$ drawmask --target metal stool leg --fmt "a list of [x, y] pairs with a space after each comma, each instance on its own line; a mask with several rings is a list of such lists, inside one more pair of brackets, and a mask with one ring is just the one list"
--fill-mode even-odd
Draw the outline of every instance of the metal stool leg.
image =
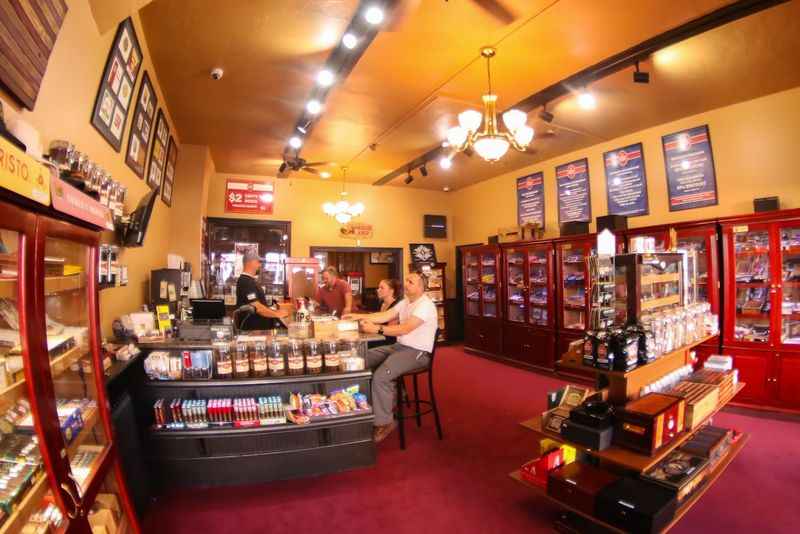
[[413, 374], [413, 383], [414, 395], [416, 414], [416, 418], [417, 426], [421, 428], [421, 417], [420, 413], [421, 411], [420, 406], [418, 386], [417, 374]]
[[397, 392], [397, 417], [398, 421], [400, 442], [401, 449], [405, 450], [405, 436], [403, 404], [402, 396], [405, 390], [403, 377], [399, 377], [399, 379], [395, 380]]
[[403, 382], [404, 400], [406, 407], [410, 409], [411, 405], [411, 400], [409, 397], [408, 393], [408, 389], [405, 381], [406, 377], [407, 376], [403, 375], [400, 380]]
[[433, 411], [437, 433], [439, 440], [443, 440], [443, 435], [437, 405], [434, 392], [433, 379], [432, 369], [428, 371], [429, 387], [429, 391], [430, 399]]

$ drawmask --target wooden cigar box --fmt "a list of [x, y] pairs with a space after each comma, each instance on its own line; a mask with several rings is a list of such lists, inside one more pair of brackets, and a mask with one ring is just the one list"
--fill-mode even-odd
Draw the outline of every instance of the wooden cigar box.
[[654, 482], [674, 491], [678, 502], [682, 501], [692, 493], [703, 481], [708, 471], [708, 459], [699, 455], [695, 455], [683, 450], [673, 450], [662, 460], [642, 475], [644, 479]]
[[719, 402], [724, 404], [731, 400], [734, 394], [734, 371], [716, 371], [708, 369], [701, 369], [689, 376], [685, 381], [699, 383], [712, 384], [719, 387]]
[[719, 387], [712, 384], [708, 384], [692, 382], [679, 382], [668, 394], [682, 397], [686, 400], [685, 421], [685, 428], [692, 430], [698, 427], [716, 408], [719, 402]]
[[729, 449], [732, 441], [733, 432], [728, 429], [707, 425], [699, 430], [688, 440], [682, 445], [680, 449], [688, 453], [707, 458], [709, 461], [709, 470], [713, 469], [716, 465], [725, 455]]
[[673, 492], [668, 489], [652, 483], [632, 478], [624, 477], [607, 486], [598, 494], [597, 505], [597, 515], [602, 520], [628, 532], [640, 533], [659, 532], [663, 530], [674, 517], [677, 507], [677, 500]]
[[683, 398], [657, 393], [652, 393], [628, 403], [617, 415], [616, 428], [613, 437], [615, 443], [650, 456], [676, 438], [684, 430], [685, 410], [686, 402]]
[[547, 493], [555, 499], [590, 515], [596, 515], [597, 495], [602, 489], [619, 479], [620, 477], [608, 471], [587, 464], [574, 462], [549, 472], [548, 478]]

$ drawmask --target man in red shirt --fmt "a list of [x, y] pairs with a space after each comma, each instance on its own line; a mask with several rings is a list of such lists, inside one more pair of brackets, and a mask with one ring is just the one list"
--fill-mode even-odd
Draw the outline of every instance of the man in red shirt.
[[351, 313], [352, 309], [352, 293], [349, 284], [344, 280], [339, 278], [337, 269], [331, 266], [324, 270], [322, 276], [324, 284], [317, 289], [314, 300], [319, 304], [321, 309], [329, 313], [333, 313], [340, 318], [345, 314]]

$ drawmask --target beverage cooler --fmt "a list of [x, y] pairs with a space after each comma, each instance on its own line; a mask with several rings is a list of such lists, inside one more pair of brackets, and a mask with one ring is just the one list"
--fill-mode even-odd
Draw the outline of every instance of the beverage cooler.
[[732, 355], [742, 381], [748, 385], [735, 400], [745, 403], [800, 410], [800, 210], [788, 210], [734, 219], [727, 219], [722, 225], [724, 260], [724, 292], [725, 320], [723, 332], [723, 353]]
[[554, 250], [552, 241], [516, 243], [502, 246], [502, 259], [506, 289], [503, 294], [504, 317], [502, 331], [502, 343], [504, 356], [525, 364], [548, 369], [553, 369], [555, 357], [555, 294], [553, 281], [554, 265]]
[[19, 532], [36, 513], [62, 516], [57, 532], [89, 532], [103, 525], [108, 532], [139, 531], [118, 464], [104, 384], [99, 331], [98, 272], [99, 231], [44, 207], [4, 194], [0, 200], [0, 400], [3, 417], [2, 459], [13, 458], [12, 462], [0, 461], [5, 486], [0, 504], [0, 532]]
[[562, 355], [568, 351], [569, 344], [573, 341], [583, 338], [584, 332], [589, 323], [591, 308], [590, 298], [591, 292], [591, 279], [588, 269], [588, 258], [593, 254], [596, 247], [596, 237], [594, 233], [588, 235], [565, 238], [555, 240], [557, 292], [555, 313], [558, 336], [555, 359], [560, 359]]
[[465, 311], [465, 347], [480, 352], [499, 356], [502, 351], [501, 318], [501, 303], [502, 271], [500, 263], [501, 252], [499, 245], [483, 245], [464, 249], [463, 258], [463, 276]]

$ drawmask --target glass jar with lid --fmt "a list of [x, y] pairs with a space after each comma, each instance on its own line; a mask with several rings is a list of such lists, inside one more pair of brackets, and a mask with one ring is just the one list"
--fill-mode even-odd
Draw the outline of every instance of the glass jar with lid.
[[309, 339], [305, 341], [304, 348], [307, 374], [319, 374], [322, 372], [323, 362], [323, 358], [320, 346], [318, 341], [314, 339]]
[[288, 347], [286, 343], [273, 339], [267, 346], [268, 367], [269, 375], [272, 376], [285, 376], [287, 372], [286, 367], [286, 355], [288, 351]]
[[235, 346], [234, 363], [234, 374], [235, 378], [248, 378], [250, 375], [250, 361], [249, 357], [248, 344], [244, 342], [237, 342]]
[[288, 342], [288, 354], [287, 359], [288, 375], [303, 375], [305, 368], [305, 364], [303, 352], [303, 341], [298, 339], [290, 339]]
[[340, 359], [338, 351], [338, 343], [334, 340], [327, 340], [322, 343], [322, 350], [324, 354], [324, 364], [325, 372], [330, 372], [337, 373], [340, 369]]
[[231, 354], [231, 346], [227, 343], [215, 343], [215, 356], [214, 377], [221, 379], [230, 379], [233, 375], [233, 364]]
[[266, 343], [263, 341], [256, 341], [251, 344], [249, 351], [251, 376], [260, 378], [268, 376], [268, 367], [266, 351]]

